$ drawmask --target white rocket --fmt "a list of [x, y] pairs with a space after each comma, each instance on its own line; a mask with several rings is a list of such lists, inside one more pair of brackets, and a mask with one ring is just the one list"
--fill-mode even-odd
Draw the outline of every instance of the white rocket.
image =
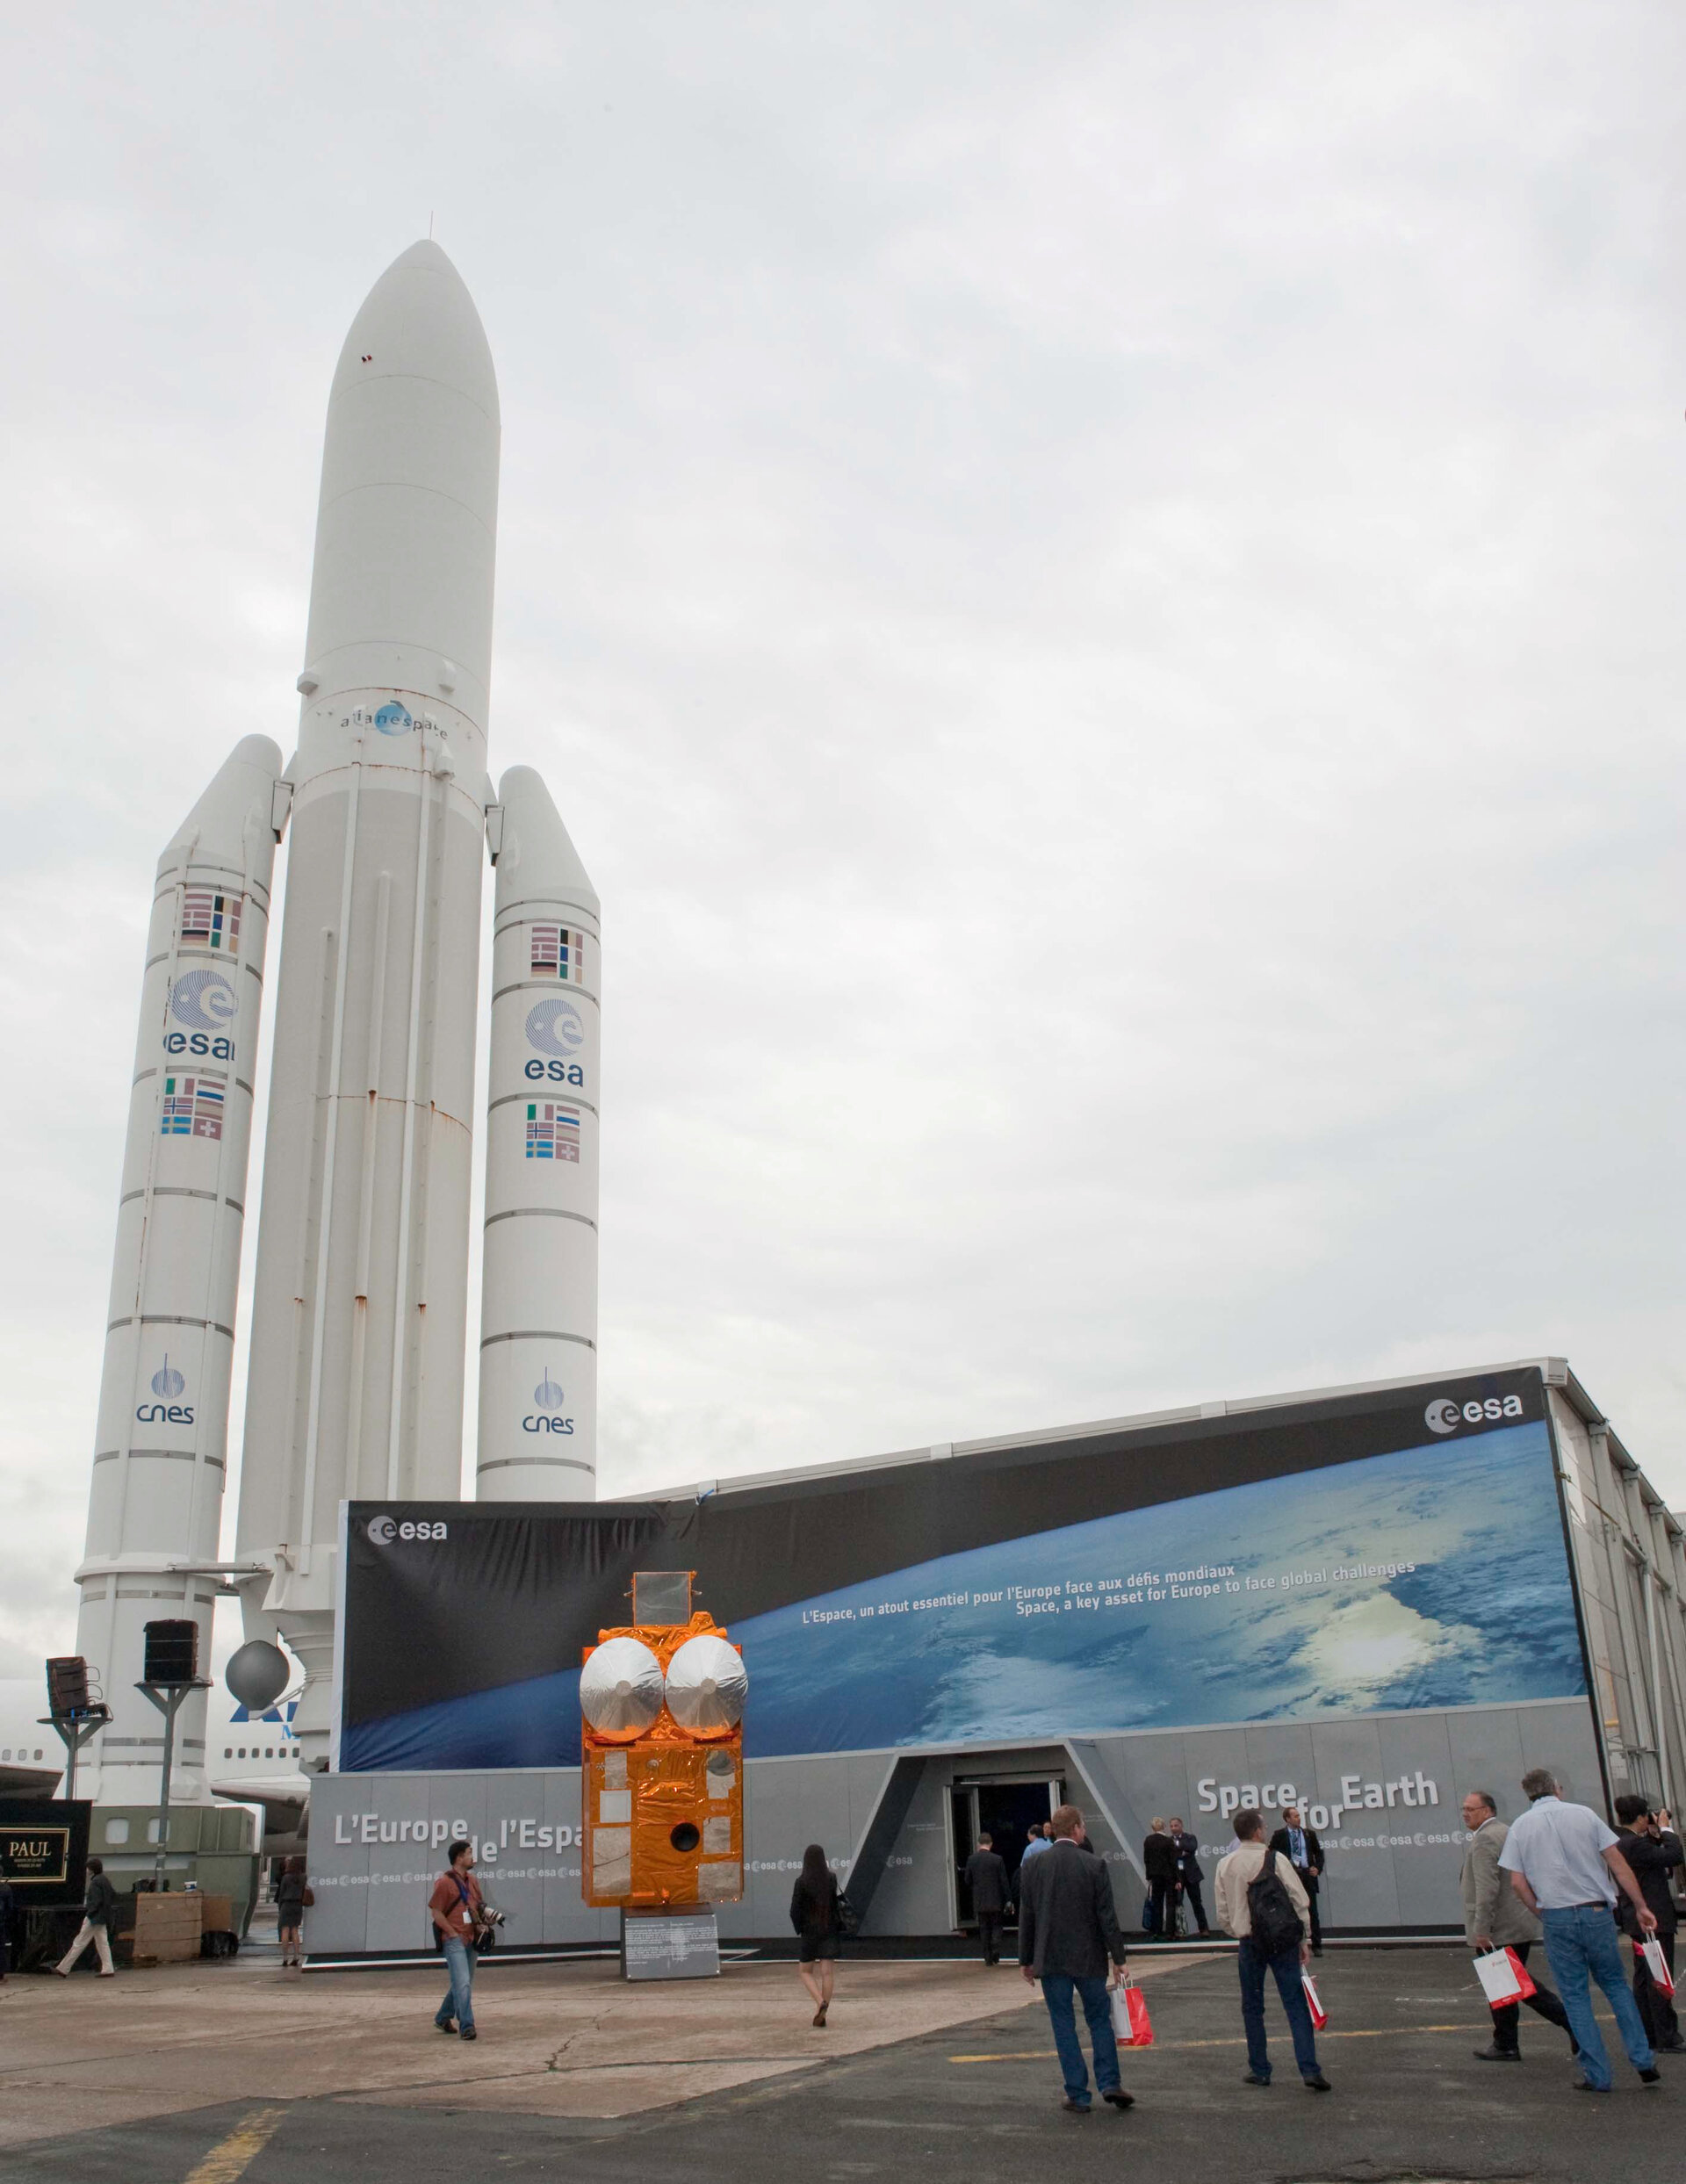
[[[80, 1568], [77, 1651], [98, 1669], [113, 1718], [78, 1767], [80, 1793], [107, 1805], [156, 1802], [162, 1720], [134, 1687], [143, 1670], [143, 1626], [149, 1619], [193, 1619], [200, 1626], [200, 1661], [208, 1667], [225, 1474], [228, 1401], [272, 861], [285, 799], [277, 791], [282, 753], [268, 738], [251, 736], [238, 744], [161, 857], [148, 933], [100, 1393], [85, 1554]], [[196, 1693], [176, 1721], [173, 1789], [184, 1803], [205, 1798], [205, 1697]]]
[[[599, 963], [597, 900], [538, 775], [513, 768], [495, 804], [486, 768], [501, 422], [494, 362], [472, 299], [443, 250], [418, 241], [385, 270], [352, 322], [329, 394], [297, 753], [277, 784], [278, 752], [262, 738], [241, 745], [165, 856], [149, 950], [92, 1492], [80, 1643], [119, 1715], [94, 1752], [100, 1802], [155, 1798], [160, 1720], [131, 1688], [141, 1671], [141, 1624], [157, 1616], [198, 1615], [206, 1666], [270, 865], [282, 821], [291, 815], [234, 1565], [248, 1637], [285, 1638], [307, 1671], [294, 1724], [307, 1765], [328, 1758], [341, 1502], [460, 1496], [476, 1015], [484, 845], [498, 862], [481, 1382], [480, 1490], [499, 1498], [573, 1498], [594, 1493]], [[183, 1716], [177, 1795], [203, 1796], [203, 1705]]]

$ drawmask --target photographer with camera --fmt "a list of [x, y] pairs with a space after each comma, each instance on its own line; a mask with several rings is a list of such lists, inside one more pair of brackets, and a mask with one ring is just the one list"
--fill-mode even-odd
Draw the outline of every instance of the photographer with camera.
[[443, 1950], [450, 1981], [434, 2021], [438, 2030], [448, 2035], [458, 2031], [465, 2041], [476, 2039], [472, 1996], [475, 1954], [491, 1924], [473, 1870], [476, 1862], [472, 1842], [461, 1838], [448, 1844], [448, 1869], [436, 1883], [428, 1904], [437, 1945]]

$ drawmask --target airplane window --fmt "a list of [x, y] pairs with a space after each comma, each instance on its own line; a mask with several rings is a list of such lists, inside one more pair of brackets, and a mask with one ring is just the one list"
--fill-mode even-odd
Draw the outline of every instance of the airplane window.
[[11, 1757], [11, 1748], [6, 1748], [0, 1751], [0, 1760], [10, 1761]]
[[232, 1757], [234, 1755], [233, 1748], [225, 1748], [224, 1757]]
[[271, 1748], [266, 1748], [263, 1755], [266, 1759], [274, 1757], [274, 1754]]
[[243, 1759], [247, 1756], [246, 1748], [239, 1748], [238, 1755]]
[[39, 1761], [42, 1759], [44, 1755], [42, 1748], [37, 1748], [32, 1754], [35, 1760]]

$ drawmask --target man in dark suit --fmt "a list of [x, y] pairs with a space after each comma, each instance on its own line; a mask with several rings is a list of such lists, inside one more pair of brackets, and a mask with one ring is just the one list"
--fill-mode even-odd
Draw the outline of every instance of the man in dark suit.
[[[1638, 1881], [1646, 1903], [1657, 1919], [1655, 1938], [1672, 1973], [1679, 1916], [1673, 1892], [1673, 1882], [1682, 1864], [1682, 1842], [1671, 1828], [1668, 1813], [1654, 1813], [1645, 1798], [1630, 1794], [1616, 1799], [1619, 1847]], [[1625, 1896], [1618, 1900], [1617, 1920], [1633, 1944], [1632, 1991], [1646, 2031], [1654, 2047], [1668, 2052], [1686, 2051], [1676, 2013], [1670, 1999], [1653, 1982], [1642, 1956], [1643, 1941], [1632, 1905]]]
[[1304, 1886], [1309, 1903], [1310, 1943], [1313, 1955], [1321, 1957], [1322, 1951], [1319, 1901], [1320, 1880], [1326, 1860], [1317, 1834], [1304, 1825], [1301, 1808], [1292, 1806], [1284, 1808], [1285, 1826], [1277, 1829], [1270, 1839], [1269, 1851], [1286, 1856]]
[[1164, 1817], [1155, 1817], [1142, 1847], [1143, 1873], [1150, 1892], [1147, 1931], [1150, 1936], [1163, 1942], [1174, 1939], [1176, 1903], [1178, 1892], [1178, 1856]]
[[1200, 1935], [1205, 1938], [1210, 1931], [1203, 1904], [1198, 1854], [1199, 1838], [1185, 1828], [1182, 1817], [1172, 1817], [1170, 1824], [1171, 1839], [1176, 1854], [1178, 1878], [1186, 1901], [1196, 1919]]
[[1004, 1860], [993, 1850], [991, 1834], [980, 1831], [977, 1846], [967, 1862], [963, 1873], [977, 1921], [985, 1965], [993, 1967], [999, 1963], [1002, 1919], [1008, 1896], [1008, 1878]]
[[1062, 1805], [1051, 1817], [1052, 1847], [1022, 1870], [1020, 1921], [1020, 1963], [1027, 1982], [1041, 1980], [1060, 2060], [1068, 2109], [1086, 2114], [1091, 2107], [1090, 2082], [1075, 2022], [1074, 2000], [1081, 2000], [1093, 2051], [1095, 2082], [1103, 2100], [1120, 2110], [1132, 2107], [1134, 2097], [1121, 2088], [1108, 1993], [1128, 1957], [1106, 1865], [1088, 1850], [1082, 1813], [1075, 1806]]

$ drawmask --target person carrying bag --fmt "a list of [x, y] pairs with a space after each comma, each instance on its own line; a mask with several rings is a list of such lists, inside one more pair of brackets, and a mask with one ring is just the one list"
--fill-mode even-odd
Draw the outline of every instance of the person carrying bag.
[[1214, 1885], [1221, 1923], [1238, 1942], [1237, 1964], [1249, 2063], [1243, 2082], [1257, 2087], [1269, 2086], [1272, 2072], [1264, 2025], [1264, 2000], [1266, 1973], [1274, 1979], [1290, 2028], [1296, 2063], [1307, 2089], [1319, 2093], [1331, 2089], [1317, 2059], [1313, 2022], [1301, 1976], [1312, 1954], [1306, 1935], [1310, 1901], [1288, 1856], [1266, 1849], [1262, 1813], [1244, 1807], [1233, 1820], [1239, 1846], [1220, 1863]]

